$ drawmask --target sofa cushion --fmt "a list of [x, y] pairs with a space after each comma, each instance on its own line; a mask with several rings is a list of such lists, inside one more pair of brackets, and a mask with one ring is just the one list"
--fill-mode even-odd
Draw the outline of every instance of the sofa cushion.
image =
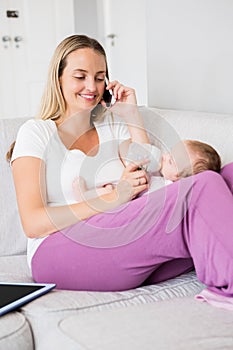
[[6, 256], [0, 257], [0, 281], [3, 282], [33, 282], [33, 281], [29, 267], [28, 267], [26, 255], [20, 255], [16, 256]]
[[76, 342], [77, 346], [81, 344], [83, 349], [96, 350], [122, 349], [133, 350], [145, 350], [156, 349], [165, 350], [170, 349], [174, 350], [219, 349], [233, 349], [233, 335], [232, 331], [233, 317], [233, 313], [222, 309], [217, 309], [205, 304], [196, 301], [189, 297], [180, 299], [177, 298], [160, 302], [143, 305], [132, 306], [125, 308], [75, 315], [66, 318], [60, 322], [59, 327], [61, 331]]
[[27, 321], [23, 315], [17, 312], [12, 312], [0, 317], [0, 349], [9, 350], [17, 350], [21, 349], [26, 350], [33, 350], [33, 340], [31, 331], [29, 325]]
[[87, 349], [78, 345], [75, 341], [64, 333], [59, 326], [60, 322], [65, 318], [72, 315], [77, 315], [87, 313], [91, 315], [93, 311], [112, 310], [123, 307], [125, 311], [131, 305], [137, 305], [160, 301], [177, 297], [183, 297], [188, 295], [193, 297], [202, 290], [204, 286], [198, 281], [193, 271], [171, 280], [157, 284], [138, 288], [121, 292], [99, 292], [77, 291], [54, 290], [43, 296], [22, 307], [22, 311], [32, 327], [35, 341], [36, 349], [45, 350], [51, 348], [62, 350], [66, 348], [70, 350]]
[[101, 292], [79, 291], [72, 291], [58, 290], [56, 289], [42, 297], [35, 300], [22, 308], [27, 315], [32, 314], [37, 314], [37, 315], [59, 311], [64, 311], [79, 310], [79, 312], [96, 308], [101, 310], [103, 309], [110, 308], [114, 305], [127, 306], [133, 304], [147, 303], [153, 301], [158, 301], [178, 297], [188, 296], [192, 295], [193, 296], [201, 291], [204, 287], [204, 285], [198, 281], [194, 272], [190, 272], [170, 280], [153, 285], [139, 287], [137, 288], [119, 292]]
[[26, 122], [26, 118], [17, 118], [13, 119], [0, 119], [0, 177], [1, 181], [0, 202], [0, 213], [1, 217], [0, 234], [1, 245], [0, 246], [0, 256], [25, 253], [26, 249], [26, 238], [23, 232], [19, 217], [13, 181], [10, 164], [6, 160], [5, 156], [11, 144], [16, 138], [17, 131], [22, 123]]

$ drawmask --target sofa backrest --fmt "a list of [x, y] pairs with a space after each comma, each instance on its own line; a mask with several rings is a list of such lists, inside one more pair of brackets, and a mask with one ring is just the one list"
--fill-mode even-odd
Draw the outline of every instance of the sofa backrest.
[[144, 118], [146, 128], [150, 136], [152, 142], [159, 145], [161, 147], [168, 150], [172, 147], [179, 141], [185, 139], [195, 139], [209, 144], [217, 150], [221, 157], [222, 161], [222, 166], [233, 161], [233, 144], [232, 140], [233, 136], [233, 115], [187, 111], [169, 110], [154, 108], [141, 107], [141, 113]]
[[[150, 108], [141, 107], [140, 109], [145, 121], [145, 126], [153, 142], [164, 148], [168, 149], [174, 145], [181, 139], [196, 139], [211, 144], [219, 153], [222, 158], [223, 165], [233, 161], [233, 147], [232, 143], [233, 129], [233, 116], [208, 113], [183, 111], [163, 110], [155, 108]], [[0, 119], [0, 201], [0, 256], [22, 254], [26, 252], [26, 238], [23, 232], [18, 213], [14, 188], [10, 165], [6, 161], [5, 156], [11, 143], [15, 140], [17, 132], [21, 124], [28, 119], [16, 118], [14, 119]]]
[[14, 187], [10, 164], [6, 160], [6, 154], [12, 142], [15, 141], [17, 132], [21, 124], [27, 120], [23, 118], [17, 118], [13, 119], [0, 119], [0, 243], [0, 256], [23, 254], [26, 250], [26, 238], [23, 232], [19, 217], [18, 212]]

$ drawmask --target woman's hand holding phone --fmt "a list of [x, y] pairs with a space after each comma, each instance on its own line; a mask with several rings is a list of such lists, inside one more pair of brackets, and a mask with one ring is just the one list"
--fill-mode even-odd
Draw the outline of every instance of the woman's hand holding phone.
[[112, 110], [114, 106], [119, 102], [132, 105], [137, 105], [135, 90], [129, 87], [127, 87], [123, 85], [117, 81], [109, 82], [108, 78], [105, 78], [106, 84], [106, 90], [103, 96], [103, 101], [104, 107], [111, 108]]
[[117, 81], [109, 82], [106, 77], [106, 89], [101, 104], [106, 108], [112, 112], [119, 116], [127, 122], [129, 117], [131, 122], [136, 119], [134, 118], [138, 113], [138, 109], [136, 96], [134, 88], [127, 87], [123, 85]]
[[[109, 82], [106, 77], [106, 89], [103, 98], [110, 95], [109, 101], [104, 102], [104, 100], [101, 102], [103, 106], [109, 110], [123, 119], [127, 123], [131, 138], [132, 141], [140, 143], [149, 143], [149, 139], [146, 131], [144, 127], [143, 119], [139, 110], [137, 104], [136, 94], [134, 89], [123, 85], [117, 81]], [[111, 94], [113, 99], [115, 97], [115, 104], [111, 99]], [[111, 104], [106, 105], [106, 102]]]

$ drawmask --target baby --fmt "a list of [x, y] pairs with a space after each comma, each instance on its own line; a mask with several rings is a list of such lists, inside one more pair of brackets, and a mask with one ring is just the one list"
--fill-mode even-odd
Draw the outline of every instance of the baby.
[[211, 170], [219, 173], [221, 169], [221, 159], [218, 153], [213, 147], [206, 143], [195, 140], [185, 140], [180, 142], [169, 152], [163, 154], [160, 158], [160, 162], [158, 162], [158, 167], [155, 172], [151, 171], [151, 178], [150, 191], [154, 190], [178, 180], [189, 176], [194, 175], [207, 170]]
[[[149, 163], [145, 168], [149, 176], [150, 182], [149, 192], [153, 191], [180, 179], [189, 176], [208, 170], [220, 172], [221, 166], [221, 158], [215, 149], [208, 144], [195, 140], [185, 140], [180, 142], [172, 148], [170, 152], [162, 154], [159, 148], [149, 144], [143, 144], [131, 143], [129, 149], [125, 162], [127, 164], [130, 162], [148, 159]], [[89, 199], [112, 191], [114, 184], [108, 184], [102, 187], [88, 190], [84, 179], [78, 176], [73, 183], [73, 189], [76, 201], [82, 201], [84, 198]]]
[[[193, 140], [185, 140], [175, 146], [170, 153], [167, 153], [162, 156], [161, 173], [165, 178], [175, 181], [181, 178], [196, 174], [206, 170], [210, 170], [220, 172], [221, 168], [221, 159], [218, 153], [213, 147], [208, 144], [199, 141]], [[181, 149], [183, 144], [186, 149], [189, 159], [185, 157]]]

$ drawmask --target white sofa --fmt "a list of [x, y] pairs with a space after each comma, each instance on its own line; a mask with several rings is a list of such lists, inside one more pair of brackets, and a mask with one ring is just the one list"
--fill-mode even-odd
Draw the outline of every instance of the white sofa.
[[[194, 271], [162, 283], [120, 292], [95, 292], [55, 290], [22, 307], [16, 311], [0, 317], [0, 350], [29, 350], [33, 349], [42, 350], [54, 349], [59, 350], [108, 350], [119, 349], [123, 350], [186, 349], [233, 349], [233, 312], [215, 308], [207, 304], [196, 301], [193, 296], [205, 287], [198, 281]], [[0, 177], [1, 181], [0, 202], [0, 213], [1, 217], [0, 234], [1, 241], [0, 250], [0, 281], [30, 282], [32, 279], [26, 261], [26, 240], [19, 220], [11, 172], [10, 166], [5, 159], [5, 155], [11, 143], [15, 139], [18, 128], [26, 119], [20, 118], [4, 120], [0, 118]], [[233, 161], [233, 116], [186, 111], [161, 110], [153, 108], [149, 109], [141, 107], [141, 111], [145, 119], [145, 124], [152, 139], [158, 139], [164, 147], [170, 147], [180, 138], [193, 138], [210, 143], [217, 149], [222, 157], [223, 164]]]

